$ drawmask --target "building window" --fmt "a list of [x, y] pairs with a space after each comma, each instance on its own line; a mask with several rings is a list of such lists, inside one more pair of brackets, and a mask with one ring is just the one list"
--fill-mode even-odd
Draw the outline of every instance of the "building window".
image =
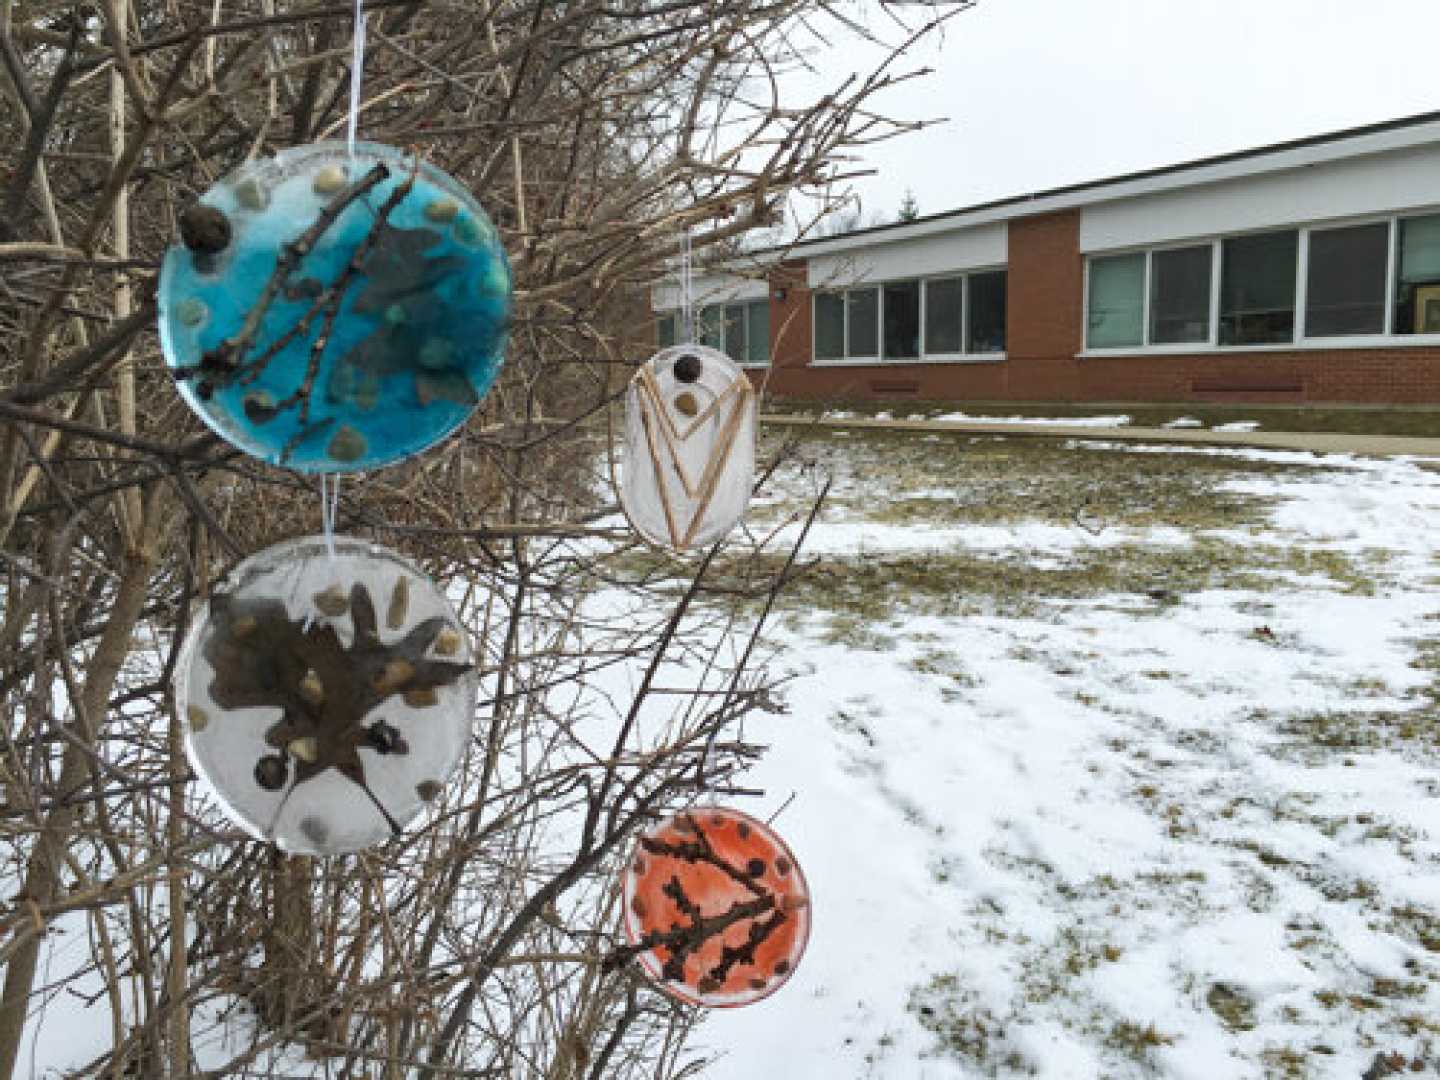
[[883, 289], [883, 354], [885, 359], [918, 359], [920, 355], [920, 323], [921, 287], [918, 281], [887, 283]]
[[768, 299], [745, 304], [747, 335], [747, 340], [744, 363], [754, 366], [769, 366], [771, 357], [770, 344], [770, 305]]
[[1004, 353], [1006, 346], [1006, 308], [1007, 276], [1005, 270], [969, 275], [968, 283], [966, 351], [972, 353]]
[[1308, 337], [1325, 337], [1384, 333], [1387, 262], [1390, 229], [1388, 221], [1336, 229], [1312, 230], [1309, 235], [1304, 333]]
[[1090, 263], [1087, 327], [1087, 342], [1095, 348], [1138, 346], [1143, 343], [1146, 257], [1144, 253], [1092, 259]]
[[846, 355], [859, 358], [872, 358], [878, 356], [878, 290], [874, 288], [849, 290], [846, 294]]
[[1219, 341], [1221, 345], [1290, 343], [1294, 340], [1298, 230], [1230, 237], [1222, 242]]
[[1211, 280], [1213, 256], [1212, 245], [1205, 245], [1158, 251], [1151, 253], [1150, 283], [1149, 344], [1205, 343], [1209, 341]]
[[927, 280], [924, 285], [925, 330], [924, 351], [929, 354], [958, 354], [962, 352], [963, 332], [963, 306], [964, 278], [959, 276]]
[[989, 271], [976, 274], [898, 281], [814, 295], [814, 358], [818, 361], [851, 359], [905, 362], [929, 358], [952, 358], [965, 353], [1003, 353], [1005, 348], [1006, 271]]
[[1440, 214], [1398, 221], [1398, 252], [1396, 264], [1396, 292], [1393, 330], [1396, 334], [1440, 333]]
[[[707, 305], [696, 313], [698, 343], [723, 352], [738, 364], [749, 366], [767, 366], [770, 362], [769, 328], [770, 324], [769, 299], [721, 305]], [[661, 348], [677, 344], [681, 331], [681, 318], [679, 312], [669, 312], [657, 317], [657, 337]]]
[[699, 344], [719, 350], [723, 343], [723, 312], [720, 306], [712, 305], [707, 305], [700, 310], [698, 320], [698, 334]]
[[816, 293], [814, 299], [814, 356], [820, 360], [838, 360], [845, 358], [845, 301], [843, 293]]

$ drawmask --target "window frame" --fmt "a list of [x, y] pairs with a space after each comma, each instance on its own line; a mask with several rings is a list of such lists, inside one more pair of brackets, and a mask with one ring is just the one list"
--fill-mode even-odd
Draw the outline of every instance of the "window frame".
[[[970, 308], [970, 278], [976, 274], [1006, 273], [1008, 286], [1008, 265], [1001, 264], [940, 271], [880, 280], [836, 288], [816, 288], [811, 293], [811, 345], [810, 366], [850, 366], [895, 367], [929, 364], [981, 364], [1003, 362], [1007, 356], [1006, 351], [992, 352], [966, 351], [967, 324]], [[884, 356], [885, 291], [887, 286], [913, 283], [919, 286], [919, 356], [909, 358]], [[929, 282], [960, 278], [960, 350], [952, 352], [929, 352], [926, 332], [929, 300]], [[876, 292], [878, 344], [877, 356], [854, 357], [850, 355], [848, 293], [867, 290]], [[814, 328], [817, 316], [817, 300], [822, 295], [839, 296], [842, 301], [842, 309], [846, 314], [843, 327], [843, 355], [837, 359], [816, 357]], [[1007, 317], [1006, 324], [1007, 348], [1009, 328]]]
[[[1396, 334], [1394, 325], [1399, 266], [1399, 235], [1402, 221], [1440, 214], [1440, 206], [1298, 223], [1285, 223], [1148, 245], [1134, 245], [1085, 253], [1081, 311], [1082, 357], [1154, 356], [1182, 354], [1270, 352], [1387, 347], [1434, 347], [1440, 344], [1440, 333]], [[1308, 280], [1311, 234], [1378, 223], [1387, 223], [1384, 328], [1381, 333], [1319, 336], [1307, 333]], [[1297, 230], [1294, 330], [1290, 342], [1258, 344], [1220, 344], [1219, 336], [1223, 241], [1233, 238], [1289, 230]], [[1210, 290], [1207, 339], [1203, 342], [1155, 344], [1151, 340], [1153, 261], [1155, 253], [1205, 246], [1210, 248]], [[1093, 260], [1136, 253], [1145, 254], [1144, 294], [1142, 298], [1143, 344], [1136, 346], [1092, 346], [1089, 339], [1089, 323], [1091, 271]]]

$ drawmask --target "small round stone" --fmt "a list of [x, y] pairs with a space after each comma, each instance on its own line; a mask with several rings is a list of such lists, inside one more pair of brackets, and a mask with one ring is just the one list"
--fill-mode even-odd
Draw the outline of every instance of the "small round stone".
[[424, 213], [428, 220], [438, 223], [448, 223], [455, 218], [459, 210], [459, 203], [451, 198], [445, 197], [434, 200], [426, 206]]
[[474, 217], [460, 217], [454, 225], [454, 232], [457, 240], [466, 245], [477, 245], [483, 243], [486, 238], [486, 231]]
[[259, 211], [265, 209], [269, 204], [269, 194], [260, 182], [255, 177], [250, 177], [237, 184], [234, 191], [234, 195], [237, 202], [242, 208], [252, 211]]
[[314, 736], [305, 736], [292, 740], [286, 747], [287, 752], [295, 758], [308, 764], [313, 764], [318, 758], [319, 750], [318, 739]]
[[245, 416], [253, 423], [263, 423], [273, 418], [275, 411], [276, 400], [270, 392], [263, 390], [258, 390], [245, 395], [242, 405]]
[[335, 617], [341, 616], [348, 612], [350, 604], [349, 597], [339, 584], [332, 584], [324, 590], [316, 593], [313, 597], [313, 601], [317, 609], [326, 616]]
[[382, 387], [381, 380], [378, 375], [367, 373], [360, 380], [353, 394], [353, 399], [357, 407], [364, 411], [370, 411], [378, 405]]
[[260, 758], [255, 766], [254, 775], [257, 784], [262, 788], [268, 791], [276, 791], [283, 787], [287, 779], [288, 769], [284, 758], [279, 755], [267, 755]]
[[316, 172], [312, 181], [312, 188], [316, 194], [329, 195], [338, 192], [346, 185], [347, 177], [345, 169], [339, 165], [327, 165]]
[[176, 316], [183, 326], [193, 328], [201, 326], [207, 319], [209, 312], [207, 305], [203, 301], [192, 297], [181, 301], [176, 308]]
[[693, 417], [699, 413], [698, 401], [693, 393], [687, 391], [679, 394], [675, 397], [673, 404], [677, 411], [687, 417]]
[[442, 656], [449, 656], [457, 654], [462, 643], [460, 635], [453, 629], [447, 627], [436, 636], [434, 644], [435, 652]]
[[482, 296], [503, 295], [510, 291], [511, 285], [510, 277], [503, 263], [497, 259], [480, 279], [479, 290]]
[[417, 358], [420, 366], [428, 370], [440, 370], [452, 367], [456, 360], [456, 350], [453, 342], [445, 338], [436, 337], [428, 339], [422, 344]]
[[370, 747], [382, 754], [397, 753], [403, 753], [407, 748], [405, 741], [396, 728], [381, 720], [377, 720], [366, 729], [367, 740]]
[[676, 380], [685, 383], [694, 383], [700, 378], [703, 371], [703, 364], [699, 356], [692, 353], [684, 353], [676, 359], [673, 370]]
[[364, 436], [357, 430], [349, 425], [343, 425], [330, 440], [327, 450], [329, 457], [339, 462], [349, 462], [357, 460], [365, 454], [368, 444]]
[[230, 245], [233, 233], [231, 224], [227, 216], [219, 209], [197, 202], [188, 207], [181, 215], [179, 224], [182, 241], [188, 249], [197, 255], [213, 255], [223, 251]]

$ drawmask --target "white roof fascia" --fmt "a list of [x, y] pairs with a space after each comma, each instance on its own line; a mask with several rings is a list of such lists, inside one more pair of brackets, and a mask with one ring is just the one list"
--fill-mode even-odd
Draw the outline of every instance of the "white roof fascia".
[[1392, 130], [1358, 135], [1344, 139], [1247, 156], [1236, 160], [1184, 167], [1160, 175], [1098, 183], [1093, 187], [1050, 195], [1036, 194], [986, 208], [860, 234], [804, 243], [792, 257], [806, 257], [852, 251], [862, 248], [958, 231], [979, 225], [1054, 212], [1160, 192], [1283, 171], [1440, 142], [1440, 119]]
[[[697, 308], [707, 305], [766, 298], [770, 292], [766, 277], [711, 272], [692, 276], [692, 304]], [[651, 286], [651, 308], [656, 311], [675, 310], [681, 308], [683, 299], [681, 285], [673, 279]]]

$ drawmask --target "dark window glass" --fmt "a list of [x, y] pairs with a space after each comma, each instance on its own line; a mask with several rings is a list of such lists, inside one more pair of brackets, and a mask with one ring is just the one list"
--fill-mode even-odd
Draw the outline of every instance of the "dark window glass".
[[749, 303], [746, 307], [747, 333], [745, 362], [754, 365], [768, 365], [770, 361], [770, 314], [768, 299]]
[[1397, 260], [1396, 303], [1393, 331], [1400, 334], [1423, 333], [1440, 333], [1440, 215], [1403, 220], [1399, 222], [1399, 250]]
[[1153, 252], [1151, 259], [1151, 291], [1150, 340], [1152, 344], [1203, 343], [1209, 340], [1211, 278], [1213, 257], [1211, 245]]
[[727, 305], [724, 310], [724, 351], [737, 364], [744, 363], [746, 354], [746, 331], [745, 304]]
[[1222, 345], [1288, 343], [1294, 340], [1296, 271], [1298, 232], [1287, 231], [1236, 237], [1223, 241], [1220, 310], [1219, 340]]
[[699, 320], [699, 343], [718, 350], [722, 345], [722, 308], [716, 305], [710, 305], [701, 309]]
[[925, 337], [924, 350], [926, 354], [959, 354], [962, 350], [962, 311], [963, 277], [928, 280], [925, 284]]
[[841, 359], [844, 355], [844, 322], [845, 318], [844, 295], [833, 293], [816, 293], [814, 308], [814, 353], [816, 359]]
[[659, 317], [657, 321], [657, 341], [660, 348], [672, 347], [676, 342], [676, 327], [677, 317], [671, 313]]
[[848, 353], [850, 357], [863, 358], [876, 357], [878, 353], [878, 288], [849, 290], [846, 294], [848, 329]]
[[975, 274], [969, 276], [969, 293], [967, 309], [967, 352], [976, 353], [1004, 352], [1006, 345], [1006, 272], [999, 271]]
[[887, 283], [883, 288], [884, 354], [885, 359], [917, 359], [920, 354], [920, 283], [916, 281]]
[[1389, 228], [1388, 222], [1329, 230], [1312, 230], [1309, 237], [1305, 329], [1306, 336], [1317, 337], [1383, 333]]

